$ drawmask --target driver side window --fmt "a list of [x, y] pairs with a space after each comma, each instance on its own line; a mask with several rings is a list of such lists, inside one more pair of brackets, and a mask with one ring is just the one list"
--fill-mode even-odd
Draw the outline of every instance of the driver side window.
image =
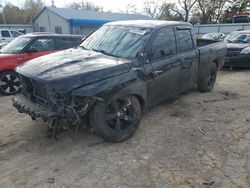
[[176, 53], [176, 48], [175, 35], [173, 29], [174, 28], [164, 28], [160, 29], [155, 38], [153, 42], [152, 49], [152, 58], [153, 60], [163, 58], [172, 55]]
[[54, 39], [36, 39], [31, 46], [30, 49], [34, 49], [38, 51], [37, 52], [47, 51], [54, 50], [55, 50], [55, 48]]

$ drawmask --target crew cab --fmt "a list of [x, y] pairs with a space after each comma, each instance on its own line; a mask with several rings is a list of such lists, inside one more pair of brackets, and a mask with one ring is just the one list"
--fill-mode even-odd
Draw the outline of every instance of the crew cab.
[[73, 47], [77, 47], [82, 41], [82, 36], [74, 35], [65, 35], [49, 33], [30, 33], [32, 34], [23, 35], [18, 37], [3, 47], [0, 51], [0, 93], [7, 95], [11, 95], [17, 93], [20, 89], [22, 85], [17, 74], [13, 71], [17, 66], [24, 63], [29, 60], [51, 53]]
[[227, 41], [227, 45], [228, 51], [225, 60], [225, 67], [250, 67], [250, 30], [246, 30], [244, 31], [237, 31], [232, 33], [227, 37], [225, 39], [226, 43]]
[[24, 87], [23, 94], [13, 98], [13, 104], [19, 112], [29, 114], [33, 120], [40, 118], [49, 123], [54, 130], [65, 124], [78, 127], [88, 118], [92, 130], [108, 141], [117, 142], [123, 141], [132, 136], [139, 126], [142, 114], [146, 109], [170, 98], [197, 85], [200, 91], [205, 92], [212, 90], [216, 81], [217, 72], [223, 65], [226, 49], [224, 42], [217, 42], [203, 39], [196, 41], [193, 27], [188, 23], [149, 20], [151, 21], [124, 21], [107, 23], [85, 39], [78, 49], [71, 49], [38, 58], [16, 68]]

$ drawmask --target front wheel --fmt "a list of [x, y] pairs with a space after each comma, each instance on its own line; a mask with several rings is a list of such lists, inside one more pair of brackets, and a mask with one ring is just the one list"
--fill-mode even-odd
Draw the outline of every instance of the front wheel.
[[5, 71], [0, 73], [0, 92], [5, 95], [11, 95], [15, 94], [19, 92], [22, 86], [21, 82], [17, 74], [13, 71]]
[[129, 97], [125, 97], [119, 98], [114, 100], [108, 104], [101, 102], [96, 104], [92, 110], [90, 114], [90, 123], [95, 132], [102, 137], [107, 140], [113, 142], [120, 142], [125, 140], [132, 136], [138, 128], [141, 118], [142, 113], [141, 106], [139, 102], [136, 97], [132, 96], [127, 96]]
[[218, 72], [217, 65], [215, 63], [211, 63], [206, 74], [203, 75], [198, 81], [198, 89], [202, 92], [207, 92], [211, 91], [214, 87], [216, 81], [217, 75], [217, 70]]

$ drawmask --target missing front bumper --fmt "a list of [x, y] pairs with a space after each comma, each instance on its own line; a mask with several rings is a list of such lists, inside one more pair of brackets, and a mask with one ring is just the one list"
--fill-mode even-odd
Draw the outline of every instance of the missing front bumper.
[[45, 121], [51, 120], [58, 118], [58, 114], [54, 111], [49, 108], [48, 106], [44, 106], [33, 102], [27, 99], [26, 98], [26, 97], [22, 95], [17, 95], [19, 96], [15, 96], [12, 100], [13, 105], [18, 111], [18, 112], [27, 114], [28, 115], [33, 119], [41, 118], [42, 119]]

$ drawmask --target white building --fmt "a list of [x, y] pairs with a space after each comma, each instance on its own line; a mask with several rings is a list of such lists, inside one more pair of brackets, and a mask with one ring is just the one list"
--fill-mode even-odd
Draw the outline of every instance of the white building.
[[152, 18], [143, 15], [127, 14], [123, 14], [107, 12], [99, 12], [80, 10], [66, 8], [46, 7], [33, 19], [34, 30], [38, 32], [51, 32], [67, 34], [76, 34], [87, 35], [91, 33], [99, 27], [105, 23], [112, 21], [125, 20], [147, 20]]

